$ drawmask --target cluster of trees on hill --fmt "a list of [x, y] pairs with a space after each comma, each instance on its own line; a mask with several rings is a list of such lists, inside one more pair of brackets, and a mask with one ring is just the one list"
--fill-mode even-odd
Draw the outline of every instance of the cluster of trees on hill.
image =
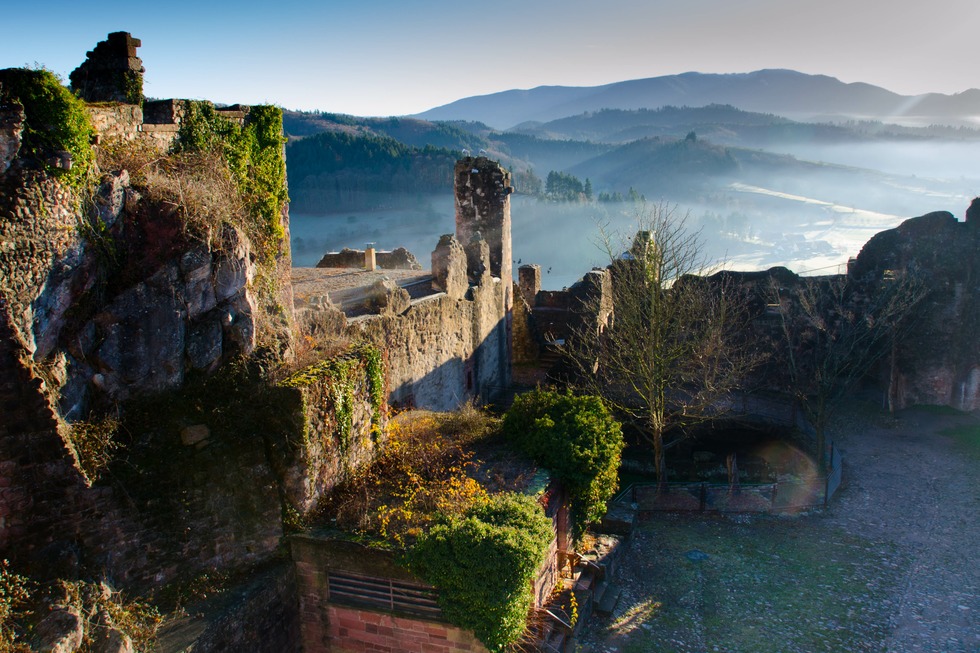
[[573, 175], [563, 172], [552, 171], [548, 173], [545, 189], [545, 194], [550, 199], [561, 201], [591, 201], [593, 197], [593, 188], [590, 180], [586, 178], [584, 183]]
[[382, 207], [392, 194], [407, 194], [420, 195], [451, 192], [453, 166], [460, 153], [432, 146], [418, 147], [406, 145], [390, 137], [333, 131], [290, 142], [287, 146], [289, 180], [293, 209], [303, 212], [330, 212], [346, 210], [362, 210]]

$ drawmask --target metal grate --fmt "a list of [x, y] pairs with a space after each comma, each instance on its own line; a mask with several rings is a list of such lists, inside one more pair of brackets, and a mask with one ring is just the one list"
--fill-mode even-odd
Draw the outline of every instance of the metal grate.
[[431, 618], [441, 618], [441, 612], [437, 602], [438, 593], [436, 589], [427, 586], [385, 578], [370, 577], [335, 571], [328, 573], [329, 601], [342, 604], [374, 608], [391, 612], [409, 614]]

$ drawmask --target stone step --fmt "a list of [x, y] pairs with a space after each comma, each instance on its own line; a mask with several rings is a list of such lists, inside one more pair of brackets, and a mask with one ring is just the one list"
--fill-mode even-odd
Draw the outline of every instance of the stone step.
[[603, 580], [598, 583], [595, 587], [593, 597], [594, 602], [596, 606], [600, 605], [605, 594], [610, 586], [610, 582]]
[[559, 628], [551, 631], [551, 632], [543, 644], [542, 649], [550, 653], [564, 653], [566, 650], [567, 641], [569, 639], [564, 629]]
[[608, 583], [607, 587], [604, 589], [601, 601], [597, 601], [594, 609], [596, 613], [602, 616], [610, 616], [614, 610], [622, 593], [622, 588], [612, 583]]

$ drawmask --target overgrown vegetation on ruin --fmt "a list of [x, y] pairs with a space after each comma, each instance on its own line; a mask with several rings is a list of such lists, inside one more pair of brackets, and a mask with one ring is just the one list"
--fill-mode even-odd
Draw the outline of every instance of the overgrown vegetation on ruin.
[[[522, 458], [508, 453], [498, 435], [499, 421], [470, 405], [452, 413], [410, 412], [396, 417], [390, 422], [384, 446], [375, 463], [342, 485], [320, 508], [317, 519], [321, 523], [328, 520], [358, 537], [403, 551], [404, 564], [440, 590], [442, 613], [454, 624], [474, 631], [487, 646], [495, 651], [522, 635], [531, 603], [531, 581], [540, 565], [553, 535], [551, 522], [536, 499], [514, 493], [532, 477], [535, 468]], [[473, 451], [482, 448], [494, 454], [496, 461], [480, 460]]]
[[501, 493], [476, 503], [462, 515], [444, 518], [421, 535], [415, 544], [406, 551], [408, 567], [440, 589], [439, 603], [445, 617], [458, 626], [469, 629], [492, 651], [497, 651], [518, 640], [526, 628], [527, 615], [533, 604], [531, 584], [544, 558], [553, 535], [551, 522], [544, 514], [540, 505], [532, 497], [511, 493]]
[[[303, 369], [283, 381], [280, 386], [286, 388], [301, 388], [316, 383], [326, 383], [333, 411], [341, 453], [346, 454], [350, 449], [355, 426], [354, 421], [354, 406], [361, 379], [367, 378], [367, 390], [372, 410], [371, 423], [373, 429], [380, 429], [386, 408], [386, 376], [381, 350], [368, 343], [361, 343], [347, 350]], [[304, 441], [309, 439], [308, 426], [304, 425]]]
[[487, 437], [496, 427], [495, 419], [473, 407], [465, 407], [457, 413], [413, 412], [394, 417], [388, 424], [384, 445], [374, 463], [340, 486], [319, 509], [321, 518], [335, 519], [338, 527], [382, 542], [387, 541], [400, 547], [409, 544], [442, 515], [459, 515], [487, 497], [489, 492], [476, 478], [482, 463], [474, 457], [473, 444]]
[[242, 127], [218, 114], [210, 102], [190, 102], [180, 126], [179, 136], [174, 149], [177, 154], [207, 154], [220, 156], [226, 165], [228, 174], [235, 185], [254, 227], [247, 232], [264, 256], [275, 256], [285, 235], [282, 213], [287, 202], [285, 158], [283, 148], [285, 141], [282, 135], [282, 110], [273, 106], [252, 106]]
[[[91, 142], [94, 132], [83, 102], [74, 96], [51, 71], [43, 69], [7, 69], [0, 72], [0, 86], [4, 96], [19, 102], [24, 108], [25, 120], [22, 138], [22, 154], [34, 159], [50, 174], [77, 188], [87, 182], [94, 158]], [[70, 158], [70, 166], [67, 170], [54, 162], [64, 151]]]

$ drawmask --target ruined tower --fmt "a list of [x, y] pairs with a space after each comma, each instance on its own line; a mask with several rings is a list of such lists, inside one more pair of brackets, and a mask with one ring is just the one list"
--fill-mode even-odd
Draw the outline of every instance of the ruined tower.
[[496, 162], [484, 157], [466, 157], [456, 162], [454, 173], [456, 228], [457, 237], [465, 247], [478, 234], [488, 243], [490, 251], [490, 271], [492, 276], [500, 278], [504, 282], [504, 300], [507, 311], [512, 307], [512, 262], [510, 196], [512, 191], [510, 174]]
[[[500, 367], [498, 379], [501, 386], [508, 386], [511, 374], [513, 287], [510, 202], [512, 190], [510, 174], [496, 162], [482, 157], [465, 157], [456, 162], [454, 173], [456, 237], [466, 249], [469, 259], [471, 252], [489, 251], [490, 276], [500, 279], [499, 289], [502, 313], [505, 317], [499, 327], [505, 330], [504, 337], [499, 339], [501, 349], [497, 357]], [[473, 261], [468, 265], [471, 273], [475, 272], [479, 262]], [[474, 242], [481, 240], [487, 244]]]
[[128, 32], [115, 32], [109, 34], [106, 40], [99, 42], [93, 50], [88, 52], [86, 60], [70, 74], [71, 89], [87, 102], [120, 102], [130, 104], [141, 104], [143, 97], [143, 75], [145, 71], [141, 60], [137, 55], [137, 50], [141, 45], [141, 40], [132, 37]]

